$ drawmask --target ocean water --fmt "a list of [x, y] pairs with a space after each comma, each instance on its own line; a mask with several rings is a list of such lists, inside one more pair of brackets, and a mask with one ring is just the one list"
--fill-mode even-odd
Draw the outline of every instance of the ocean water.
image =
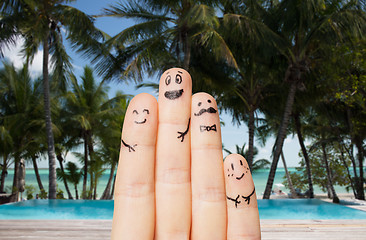
[[[256, 189], [257, 195], [260, 195], [264, 192], [269, 172], [269, 169], [261, 169], [253, 173], [253, 179]], [[26, 186], [31, 185], [35, 187], [35, 191], [34, 195], [39, 192], [37, 181], [33, 169], [26, 169], [26, 177], [25, 182]], [[97, 188], [97, 197], [101, 196], [107, 184], [110, 172], [110, 170], [106, 169], [103, 174], [98, 183]], [[44, 187], [47, 192], [48, 186], [48, 169], [40, 169], [39, 171], [42, 182]], [[282, 183], [285, 175], [285, 170], [282, 168], [278, 168], [276, 172], [274, 183], [275, 184], [279, 184]], [[5, 185], [9, 192], [12, 185], [13, 177], [13, 169], [10, 169], [6, 178]], [[64, 185], [62, 181], [57, 181], [57, 187], [64, 192], [64, 195], [67, 199], [67, 194]], [[346, 188], [339, 186], [335, 186], [337, 193], [347, 193]], [[314, 188], [315, 194], [319, 194], [324, 193], [316, 185]], [[74, 188], [70, 183], [69, 188], [74, 198], [75, 194]], [[79, 197], [82, 190], [82, 180], [78, 185]], [[281, 187], [281, 190], [286, 193], [289, 193], [289, 190], [284, 187]], [[290, 173], [297, 170], [294, 168], [289, 168]], [[274, 184], [274, 188], [276, 187]]]

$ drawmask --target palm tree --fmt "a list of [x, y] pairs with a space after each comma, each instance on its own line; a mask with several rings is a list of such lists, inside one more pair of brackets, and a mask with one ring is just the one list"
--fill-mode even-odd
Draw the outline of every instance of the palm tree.
[[[56, 199], [56, 161], [52, 128], [51, 112], [49, 90], [49, 66], [53, 66], [54, 76], [61, 82], [65, 82], [67, 74], [71, 68], [70, 59], [63, 45], [63, 38], [61, 32], [61, 27], [66, 28], [65, 34], [75, 48], [82, 51], [87, 51], [89, 45], [98, 43], [94, 40], [103, 36], [94, 28], [93, 19], [82, 12], [63, 3], [71, 2], [68, 0], [52, 1], [48, 0], [31, 0], [27, 1], [21, 0], [6, 0], [1, 2], [0, 6], [2, 16], [0, 33], [6, 33], [0, 37], [0, 52], [2, 52], [3, 47], [14, 43], [16, 38], [20, 36], [24, 38], [23, 52], [26, 57], [28, 62], [32, 61], [35, 54], [41, 46], [43, 50], [43, 69], [42, 73], [43, 79], [44, 112], [45, 116], [46, 130], [49, 164], [49, 199]], [[11, 30], [7, 33], [7, 28]]]
[[67, 181], [74, 185], [76, 199], [79, 199], [78, 190], [77, 186], [79, 183], [83, 174], [83, 172], [79, 169], [78, 168], [76, 164], [72, 162], [67, 162], [66, 167], [64, 172], [59, 168], [57, 168], [57, 173], [58, 179]]
[[275, 5], [273, 11], [275, 19], [269, 26], [279, 33], [287, 43], [284, 47], [279, 49], [282, 56], [287, 59], [287, 68], [284, 75], [284, 82], [289, 83], [288, 94], [283, 115], [276, 142], [271, 169], [263, 197], [265, 200], [270, 197], [277, 165], [283, 145], [296, 91], [305, 89], [305, 81], [307, 74], [323, 55], [322, 50], [324, 45], [334, 45], [341, 40], [347, 40], [347, 35], [361, 35], [364, 31], [363, 27], [366, 25], [365, 16], [360, 7], [361, 3], [357, 1], [345, 4], [343, 1], [334, 1], [296, 0], [284, 0]]
[[[270, 161], [269, 161], [266, 159], [258, 159], [253, 162], [251, 170], [253, 172], [260, 169], [267, 168], [270, 166]], [[246, 159], [249, 154], [249, 150], [247, 149], [246, 148], [246, 144], [244, 143], [241, 147], [238, 145], [234, 146], [236, 147], [236, 153], [241, 155], [245, 157]], [[255, 157], [258, 153], [258, 150], [255, 146], [254, 148], [253, 155], [253, 159], [255, 159]], [[231, 154], [233, 153], [229, 150], [224, 148], [224, 151], [229, 154]]]
[[[7, 131], [3, 131], [5, 138], [8, 133], [11, 137], [11, 142], [8, 138], [8, 144], [12, 143], [11, 152], [4, 151], [6, 159], [11, 154], [14, 159], [14, 171], [13, 192], [17, 192], [16, 188], [18, 179], [17, 172], [19, 165], [19, 160], [23, 157], [29, 157], [30, 151], [39, 152], [42, 147], [38, 144], [34, 145], [35, 142], [39, 141], [39, 133], [42, 129], [41, 117], [40, 110], [42, 106], [39, 102], [41, 97], [41, 82], [38, 80], [33, 82], [30, 76], [26, 65], [22, 69], [18, 70], [11, 64], [4, 63], [4, 67], [0, 72], [0, 87], [1, 97], [0, 106], [1, 116], [0, 121], [3, 127], [6, 127]], [[6, 143], [3, 147], [7, 147]]]
[[222, 8], [223, 16], [220, 31], [225, 41], [230, 49], [237, 64], [237, 68], [227, 68], [226, 73], [229, 77], [226, 84], [232, 87], [225, 91], [218, 100], [219, 104], [233, 115], [233, 120], [239, 124], [244, 121], [247, 123], [249, 131], [248, 151], [247, 160], [250, 167], [252, 165], [254, 149], [254, 134], [256, 126], [255, 119], [259, 111], [261, 102], [265, 96], [266, 92], [265, 89], [271, 81], [271, 77], [268, 75], [271, 56], [273, 51], [268, 51], [268, 49], [274, 49], [279, 37], [267, 26], [262, 21], [268, 14], [260, 2], [254, 1], [247, 1], [243, 2], [233, 1], [222, 1]]
[[[10, 164], [10, 155], [12, 151], [13, 141], [13, 140], [9, 132], [9, 129], [4, 125], [3, 121], [0, 120], [0, 157], [1, 155], [3, 161], [0, 164], [1, 173], [0, 180], [0, 193], [4, 192], [5, 183], [5, 179], [7, 175], [7, 170]], [[0, 118], [1, 120], [1, 116], [0, 114]]]
[[112, 199], [113, 195], [111, 191], [114, 185], [115, 184], [111, 182], [115, 179], [115, 172], [118, 162], [119, 158], [119, 154], [120, 142], [122, 130], [122, 125], [127, 107], [129, 97], [124, 95], [121, 93], [117, 93], [114, 99], [116, 100], [110, 102], [110, 108], [115, 110], [110, 114], [108, 115], [104, 121], [104, 130], [100, 131], [98, 136], [100, 140], [101, 144], [100, 148], [98, 152], [105, 161], [106, 165], [111, 165], [108, 181], [105, 189], [102, 194], [101, 199]]
[[142, 81], [143, 76], [143, 72], [152, 75], [166, 68], [173, 66], [184, 67], [187, 71], [191, 66], [191, 56], [198, 47], [209, 49], [216, 57], [224, 59], [234, 66], [236, 65], [231, 53], [224, 41], [215, 29], [220, 25], [215, 11], [218, 1], [209, 1], [205, 0], [199, 1], [184, 0], [174, 1], [144, 0], [120, 3], [111, 6], [103, 11], [103, 16], [107, 16], [134, 20], [138, 23], [130, 27], [125, 29], [108, 40], [106, 43], [109, 49], [113, 49], [114, 54], [109, 54], [101, 58], [94, 59], [99, 62], [98, 70], [107, 78], [115, 77], [122, 78], [128, 76]]
[[89, 66], [85, 66], [83, 75], [81, 78], [82, 82], [80, 85], [75, 77], [71, 77], [72, 85], [72, 90], [67, 93], [66, 100], [67, 113], [70, 117], [70, 121], [78, 130], [78, 137], [83, 140], [84, 150], [83, 191], [83, 195], [85, 195], [87, 191], [86, 186], [87, 185], [89, 162], [93, 160], [95, 133], [98, 132], [98, 127], [101, 127], [101, 121], [110, 111], [110, 109], [106, 108], [107, 102], [107, 93], [108, 87], [102, 82], [98, 84], [93, 75], [93, 71]]

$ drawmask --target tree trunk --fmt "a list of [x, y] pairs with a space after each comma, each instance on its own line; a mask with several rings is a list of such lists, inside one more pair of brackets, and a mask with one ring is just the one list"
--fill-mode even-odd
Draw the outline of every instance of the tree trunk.
[[5, 184], [5, 180], [7, 173], [7, 156], [5, 153], [3, 156], [3, 162], [1, 175], [0, 186], [0, 193], [3, 193], [4, 192]]
[[325, 143], [322, 143], [323, 158], [326, 169], [327, 175], [328, 185], [330, 189], [332, 195], [333, 201], [333, 203], [339, 203], [339, 198], [338, 198], [336, 193], [334, 187], [332, 179], [332, 176], [329, 164], [328, 162], [326, 150]]
[[359, 179], [357, 189], [357, 199], [361, 200], [365, 200], [364, 186], [363, 186], [365, 181], [364, 180], [364, 171], [363, 167], [364, 153], [363, 144], [363, 140], [358, 137], [356, 137], [355, 140], [355, 144], [357, 148], [358, 152], [357, 156], [358, 158], [359, 175]]
[[75, 183], [74, 188], [75, 186], [75, 191], [76, 199], [78, 200], [79, 199], [77, 186]]
[[19, 193], [18, 188], [19, 183], [18, 182], [18, 172], [20, 171], [18, 171], [20, 159], [17, 157], [15, 157], [14, 162], [14, 172], [13, 179], [12, 194], [15, 194], [16, 195], [15, 198], [17, 202], [19, 197], [18, 198]]
[[292, 181], [289, 173], [285, 159], [283, 152], [282, 150], [281, 152], [281, 156], [285, 170], [287, 181], [288, 179], [288, 183], [291, 194], [291, 198], [297, 198], [297, 195], [295, 189], [294, 189]]
[[55, 154], [54, 139], [52, 130], [51, 109], [50, 105], [49, 86], [48, 64], [49, 58], [49, 33], [47, 33], [43, 41], [43, 87], [44, 103], [45, 117], [47, 137], [48, 150], [49, 164], [49, 199], [56, 199], [56, 193], [57, 189], [56, 180], [56, 159]]
[[248, 159], [247, 159], [250, 169], [252, 169], [253, 160], [254, 144], [254, 131], [255, 127], [254, 118], [254, 112], [255, 111], [251, 110], [249, 112], [249, 124], [248, 122], [249, 138], [248, 155]]
[[283, 145], [286, 134], [287, 129], [289, 120], [293, 105], [296, 92], [297, 86], [296, 82], [292, 82], [290, 86], [288, 95], [285, 108], [284, 114], [278, 133], [275, 144], [275, 150], [271, 167], [269, 175], [264, 193], [263, 198], [264, 199], [269, 199], [270, 197], [271, 192], [278, 162]]
[[97, 194], [97, 180], [95, 175], [95, 177], [94, 192], [93, 196], [93, 200], [96, 200]]
[[[364, 188], [363, 183], [364, 185], [363, 176], [363, 157], [362, 142], [361, 143], [361, 147], [360, 149], [357, 145], [358, 140], [356, 135], [355, 137], [354, 125], [353, 127], [351, 109], [347, 107], [347, 122], [349, 127], [349, 131], [352, 139], [351, 148], [347, 151], [352, 161], [353, 165], [354, 176], [356, 188], [356, 195], [357, 193], [356, 199], [365, 200]], [[362, 155], [358, 154], [358, 162], [362, 164], [360, 166], [359, 164], [359, 169], [360, 173], [358, 178], [356, 159], [355, 161], [353, 150], [353, 142], [355, 143], [357, 148], [360, 154], [360, 150], [361, 150], [361, 154]]]
[[83, 187], [82, 198], [87, 198], [87, 189], [86, 191], [87, 186], [88, 168], [88, 152], [87, 139], [85, 131], [83, 134], [84, 136], [84, 166], [83, 183]]
[[[89, 129], [89, 131], [87, 131], [88, 145], [88, 151], [89, 155], [90, 163], [94, 163], [95, 165], [95, 159], [93, 155], [94, 153], [93, 144], [92, 133]], [[91, 181], [90, 179], [90, 187], [89, 198], [91, 199], [96, 197], [94, 196], [93, 195], [93, 191], [95, 187], [96, 189], [96, 181], [97, 181], [96, 177], [95, 172], [91, 172], [92, 168], [90, 170]]]
[[296, 130], [299, 142], [306, 165], [307, 174], [309, 187], [309, 198], [314, 198], [314, 193], [312, 175], [311, 171], [310, 160], [307, 151], [307, 150], [305, 146], [303, 137], [301, 129], [301, 124], [300, 120], [299, 115], [297, 112], [294, 116]]
[[44, 189], [39, 173], [37, 164], [36, 159], [36, 157], [34, 156], [32, 156], [32, 161], [34, 170], [36, 177], [36, 178], [40, 191], [44, 190]]
[[[68, 199], [73, 199], [73, 197], [70, 190], [68, 186], [68, 184], [65, 178], [63, 178], [63, 182], [68, 195]], [[57, 154], [57, 159], [58, 159], [61, 171], [63, 174], [64, 176], [65, 174], [63, 164], [63, 159], [61, 155], [62, 154]]]
[[111, 200], [114, 196], [115, 185], [116, 179], [116, 175], [114, 175], [113, 184], [112, 185], [111, 198]]
[[190, 39], [188, 39], [188, 33], [184, 33], [183, 48], [184, 46], [184, 57], [183, 68], [187, 71], [189, 71], [189, 69], [191, 53]]
[[111, 187], [114, 174], [115, 170], [115, 168], [117, 164], [114, 162], [111, 167], [110, 173], [109, 177], [108, 182], [104, 191], [101, 197], [101, 199], [112, 199], [111, 192]]
[[345, 167], [347, 171], [347, 175], [349, 179], [351, 185], [355, 198], [357, 198], [357, 192], [355, 191], [355, 187], [353, 183], [352, 177], [350, 172], [349, 167], [344, 156], [343, 145], [344, 144], [340, 144], [341, 158], [342, 161], [344, 166]]

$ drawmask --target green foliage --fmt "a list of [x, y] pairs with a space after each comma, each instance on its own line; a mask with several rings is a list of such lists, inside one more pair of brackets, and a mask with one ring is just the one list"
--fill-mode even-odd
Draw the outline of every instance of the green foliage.
[[48, 193], [43, 189], [42, 189], [39, 195], [39, 198], [42, 199], [47, 199], [48, 197]]
[[[327, 151], [328, 159], [331, 171], [332, 180], [334, 185], [345, 186], [351, 185], [347, 175], [347, 170], [341, 160], [339, 149], [332, 147], [326, 147]], [[323, 154], [320, 149], [313, 148], [308, 152], [310, 160], [311, 172], [312, 170], [313, 183], [318, 186], [324, 192], [328, 191], [327, 187], [328, 185], [327, 175], [323, 159]], [[293, 173], [290, 173], [291, 179], [295, 188], [298, 188], [304, 191], [308, 190], [308, 183], [307, 174], [305, 166], [305, 161], [300, 151], [299, 156], [301, 157], [300, 166], [296, 168], [297, 172]], [[283, 184], [288, 188], [287, 178], [284, 176]]]
[[27, 194], [27, 199], [30, 200], [34, 198], [33, 193], [34, 195], [35, 189], [36, 188], [32, 185], [26, 185], [25, 188], [26, 196]]
[[57, 199], [65, 199], [64, 194], [64, 193], [61, 189], [57, 189], [56, 198]]

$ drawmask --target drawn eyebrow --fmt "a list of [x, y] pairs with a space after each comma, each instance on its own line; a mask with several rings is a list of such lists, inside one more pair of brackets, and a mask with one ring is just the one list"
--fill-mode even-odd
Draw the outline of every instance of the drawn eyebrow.
[[231, 165], [232, 170], [234, 170], [234, 167], [232, 162]]
[[149, 114], [149, 110], [148, 109], [144, 109], [143, 112], [145, 112], [146, 110], [147, 114]]
[[170, 73], [168, 72], [165, 74], [168, 75]]
[[180, 72], [179, 70], [178, 73], [182, 74], [181, 70]]
[[137, 110], [135, 110], [132, 112], [138, 114]]

